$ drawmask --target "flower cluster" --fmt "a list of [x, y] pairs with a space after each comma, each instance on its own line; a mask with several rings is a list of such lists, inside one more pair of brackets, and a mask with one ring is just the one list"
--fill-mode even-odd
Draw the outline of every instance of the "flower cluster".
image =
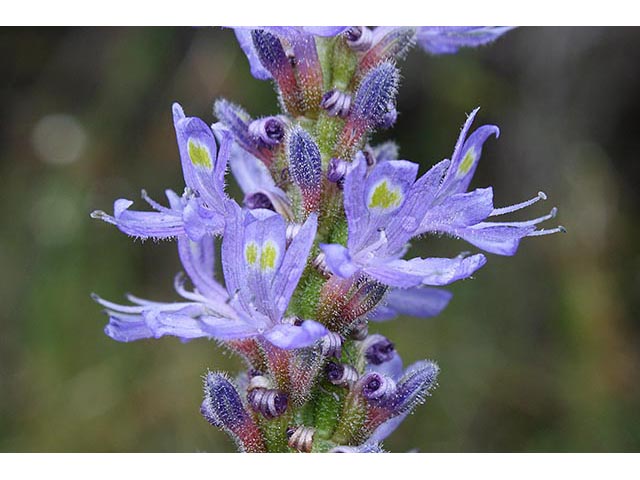
[[[558, 232], [563, 228], [539, 229], [536, 225], [555, 216], [556, 210], [530, 221], [496, 222], [491, 219], [521, 209], [547, 198], [542, 192], [528, 201], [505, 207], [494, 207], [492, 187], [468, 190], [486, 140], [500, 134], [497, 126], [485, 125], [471, 131], [478, 109], [469, 114], [450, 157], [418, 176], [419, 165], [397, 158], [398, 147], [391, 143], [369, 145], [373, 131], [389, 128], [395, 123], [399, 72], [396, 62], [416, 43], [431, 54], [453, 53], [461, 47], [487, 44], [509, 29], [501, 27], [260, 27], [234, 29], [255, 78], [274, 81], [282, 113], [255, 119], [241, 107], [221, 98], [213, 104], [218, 122], [210, 126], [198, 118], [186, 116], [180, 104], [173, 105], [173, 119], [185, 183], [182, 195], [167, 189], [168, 207], [141, 193], [152, 211], [134, 211], [130, 199], [116, 199], [112, 215], [98, 210], [91, 215], [112, 224], [131, 237], [176, 240], [184, 272], [175, 278], [175, 289], [181, 301], [164, 303], [129, 296], [130, 305], [121, 305], [93, 296], [109, 315], [106, 335], [123, 342], [170, 335], [185, 340], [203, 337], [220, 341], [246, 361], [247, 370], [233, 379], [222, 373], [208, 372], [205, 377], [202, 415], [213, 425], [228, 432], [242, 451], [374, 452], [412, 409], [425, 400], [437, 383], [438, 365], [426, 360], [405, 367], [391, 340], [368, 332], [368, 322], [386, 320], [402, 314], [431, 318], [444, 310], [452, 295], [439, 287], [470, 277], [487, 262], [484, 253], [462, 254], [452, 258], [406, 258], [410, 240], [433, 232], [459, 238], [485, 252], [513, 256], [522, 238]], [[245, 195], [240, 203], [230, 198], [225, 191], [228, 166]], [[215, 277], [216, 244], [219, 240], [223, 283]]]

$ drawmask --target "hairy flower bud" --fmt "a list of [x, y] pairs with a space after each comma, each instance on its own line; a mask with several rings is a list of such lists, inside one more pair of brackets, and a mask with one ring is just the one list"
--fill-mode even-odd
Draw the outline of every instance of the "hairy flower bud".
[[296, 116], [303, 113], [300, 96], [294, 70], [290, 61], [279, 38], [265, 30], [251, 30], [253, 44], [258, 57], [265, 69], [269, 71], [279, 87], [285, 109], [292, 115]]
[[238, 393], [232, 384], [224, 374], [209, 372], [205, 378], [204, 389], [204, 398], [201, 408], [201, 413], [211, 424], [228, 432], [243, 450], [250, 452], [264, 452], [264, 446], [261, 434], [250, 414], [246, 411]]
[[424, 402], [425, 398], [430, 395], [430, 390], [435, 389], [437, 376], [439, 372], [439, 368], [436, 363], [425, 360], [416, 364], [407, 371], [397, 384], [397, 395], [393, 402], [394, 414], [400, 414], [412, 409], [416, 405]]
[[336, 153], [339, 158], [349, 158], [353, 152], [354, 148], [366, 132], [373, 129], [383, 123], [386, 115], [389, 111], [389, 106], [394, 104], [399, 84], [399, 71], [392, 62], [384, 62], [367, 73], [359, 84], [345, 125], [338, 141]]
[[289, 159], [289, 172], [292, 180], [299, 188], [303, 198], [304, 208], [307, 213], [317, 210], [319, 206], [321, 191], [321, 157], [319, 149], [317, 145], [310, 135], [305, 130], [296, 125], [288, 134], [288, 146], [287, 150]]

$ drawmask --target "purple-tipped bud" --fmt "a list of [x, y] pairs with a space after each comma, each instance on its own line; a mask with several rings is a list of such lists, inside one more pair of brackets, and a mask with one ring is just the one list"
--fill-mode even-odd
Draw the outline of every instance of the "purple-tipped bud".
[[280, 118], [273, 116], [254, 120], [249, 126], [249, 132], [256, 142], [260, 142], [266, 146], [271, 147], [278, 145], [284, 140], [285, 132], [285, 124]]
[[251, 35], [255, 50], [261, 63], [272, 75], [275, 78], [282, 74], [282, 71], [291, 68], [291, 64], [282, 44], [278, 37], [264, 30], [252, 30]]
[[373, 33], [369, 28], [362, 26], [355, 26], [349, 28], [344, 34], [348, 46], [353, 50], [359, 52], [366, 52], [371, 47], [373, 39]]
[[325, 110], [329, 116], [338, 116], [345, 119], [349, 113], [351, 105], [351, 96], [348, 94], [335, 89], [333, 89], [326, 92], [322, 97], [320, 104], [321, 108]]
[[327, 170], [327, 178], [330, 182], [334, 183], [338, 183], [342, 181], [346, 175], [348, 171], [349, 167], [349, 163], [345, 161], [338, 158], [332, 158], [329, 162]]
[[275, 211], [274, 205], [266, 194], [262, 192], [257, 192], [246, 195], [244, 199], [244, 206], [250, 209], [267, 209]]
[[368, 337], [363, 343], [363, 348], [365, 357], [370, 364], [377, 365], [390, 361], [394, 357], [395, 349], [394, 344], [384, 336], [377, 334]]
[[287, 394], [273, 389], [259, 388], [254, 388], [249, 391], [247, 395], [247, 399], [252, 408], [257, 412], [261, 413], [266, 419], [272, 419], [280, 416], [286, 411], [288, 404], [288, 398]]
[[300, 96], [292, 63], [287, 55], [279, 38], [272, 34], [264, 30], [252, 30], [251, 33], [253, 43], [259, 59], [262, 64], [271, 74], [276, 81], [280, 89], [284, 106], [288, 112], [295, 116], [303, 113]]
[[204, 398], [201, 408], [201, 413], [209, 423], [230, 433], [244, 450], [253, 452], [264, 451], [264, 447], [262, 437], [258, 428], [251, 416], [245, 409], [237, 390], [224, 374], [209, 372], [205, 378], [204, 389]]
[[328, 332], [321, 340], [321, 347], [322, 355], [326, 357], [334, 357], [338, 359], [341, 357], [342, 351], [342, 337], [338, 333], [334, 332]]
[[439, 367], [433, 362], [425, 360], [417, 363], [410, 367], [398, 383], [397, 388], [397, 394], [393, 406], [395, 414], [400, 414], [409, 410], [419, 403], [423, 403], [426, 397], [430, 395], [430, 391], [438, 384], [436, 382], [439, 371]]
[[326, 375], [329, 382], [335, 385], [347, 386], [357, 381], [358, 377], [357, 371], [351, 365], [332, 362], [328, 362], [325, 368]]
[[366, 125], [367, 128], [371, 128], [381, 123], [385, 115], [389, 109], [389, 105], [394, 103], [398, 88], [399, 82], [399, 71], [393, 63], [389, 62], [385, 62], [373, 69], [364, 77], [359, 86], [355, 96], [350, 117], [350, 121]]
[[356, 384], [355, 389], [361, 393], [362, 397], [366, 399], [369, 404], [376, 406], [382, 406], [394, 401], [397, 389], [396, 384], [392, 379], [376, 372], [370, 372], [363, 376]]
[[321, 189], [321, 155], [317, 145], [310, 135], [305, 130], [296, 125], [288, 134], [288, 143], [289, 171], [292, 180], [300, 189], [303, 199], [306, 212], [311, 212], [317, 210], [320, 201]]

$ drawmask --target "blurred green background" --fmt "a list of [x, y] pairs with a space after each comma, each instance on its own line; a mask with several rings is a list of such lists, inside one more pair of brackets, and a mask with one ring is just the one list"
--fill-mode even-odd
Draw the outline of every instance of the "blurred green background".
[[[374, 327], [391, 338], [408, 363], [428, 356], [441, 364], [440, 388], [385, 444], [392, 451], [634, 451], [640, 450], [640, 327], [640, 255], [638, 239], [640, 123], [640, 28], [524, 28], [511, 32], [491, 46], [446, 57], [431, 57], [416, 49], [401, 65], [403, 74], [397, 127], [377, 138], [396, 138], [403, 157], [428, 166], [450, 155], [465, 114], [480, 104], [479, 123], [497, 123], [502, 129], [500, 140], [488, 140], [473, 186], [494, 185], [497, 205], [514, 204], [544, 189], [550, 200], [524, 212], [519, 219], [545, 213], [553, 205], [560, 206], [558, 220], [570, 234], [524, 240], [515, 258], [490, 256], [488, 264], [472, 279], [453, 286], [454, 300], [440, 317], [428, 320], [404, 318]], [[180, 101], [188, 113], [212, 122], [211, 102], [220, 95], [243, 105], [254, 115], [276, 112], [276, 100], [269, 83], [254, 80], [231, 31], [216, 29], [162, 28], [111, 28], [31, 29], [1, 28], [0, 37], [0, 169], [0, 451], [233, 451], [231, 441], [200, 418], [201, 376], [207, 368], [237, 371], [242, 364], [206, 340], [182, 344], [174, 338], [125, 344], [113, 342], [101, 332], [106, 318], [89, 296], [91, 291], [118, 302], [126, 291], [158, 300], [173, 300], [172, 277], [180, 268], [173, 243], [133, 242], [114, 228], [88, 217], [93, 208], [109, 210], [115, 197], [137, 198], [141, 187], [160, 200], [166, 186], [181, 192], [183, 184], [170, 114], [171, 102]], [[414, 244], [416, 253], [453, 255], [471, 247], [457, 240], [430, 238]]]

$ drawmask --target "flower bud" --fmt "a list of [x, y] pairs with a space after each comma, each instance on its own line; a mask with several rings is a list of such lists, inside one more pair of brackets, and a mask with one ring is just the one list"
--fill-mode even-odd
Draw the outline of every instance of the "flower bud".
[[347, 121], [338, 140], [338, 145], [335, 153], [341, 158], [350, 158], [354, 148], [366, 132], [375, 128], [383, 122], [385, 116], [389, 111], [389, 105], [394, 104], [399, 84], [399, 71], [392, 62], [385, 62], [367, 72], [360, 83], [356, 92]]
[[397, 395], [393, 404], [395, 415], [400, 414], [412, 409], [416, 405], [424, 402], [430, 391], [437, 385], [436, 381], [439, 371], [439, 367], [433, 362], [425, 360], [417, 363], [407, 369], [407, 371], [397, 384]]
[[294, 71], [290, 61], [279, 38], [272, 34], [264, 30], [252, 30], [251, 33], [253, 43], [258, 57], [263, 66], [270, 72], [278, 85], [285, 108], [291, 115], [296, 116], [303, 113], [297, 84]]
[[307, 213], [317, 210], [319, 206], [321, 191], [321, 155], [318, 147], [313, 139], [305, 130], [296, 125], [289, 133], [288, 140], [289, 172], [292, 180], [300, 189], [303, 198], [304, 208]]
[[250, 452], [260, 452], [265, 451], [262, 436], [252, 417], [245, 409], [238, 392], [224, 374], [209, 372], [205, 378], [204, 391], [204, 398], [201, 408], [201, 413], [211, 424], [228, 432], [236, 441], [241, 449]]

